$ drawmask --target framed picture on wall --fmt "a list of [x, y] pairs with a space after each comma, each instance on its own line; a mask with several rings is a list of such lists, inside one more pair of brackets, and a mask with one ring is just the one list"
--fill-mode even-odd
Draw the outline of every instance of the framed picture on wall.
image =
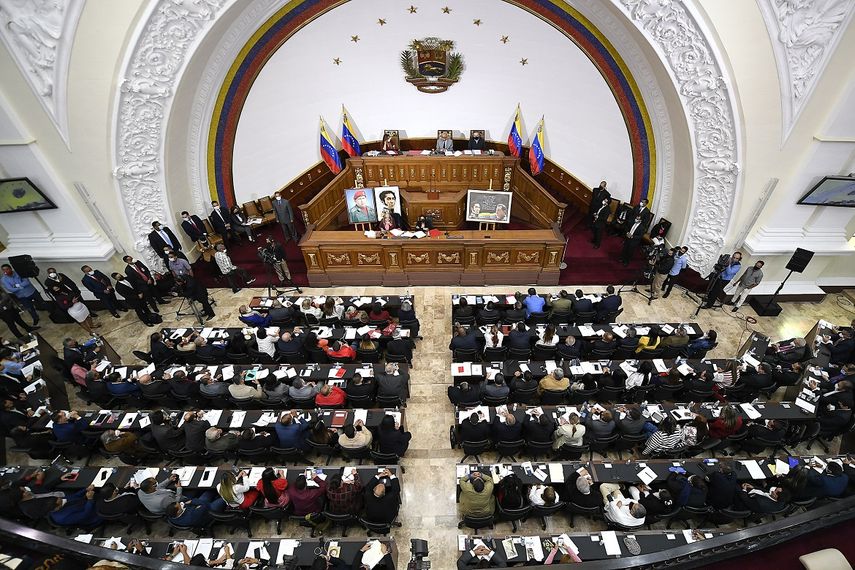
[[452, 130], [448, 129], [441, 129], [437, 131], [437, 137], [436, 150], [441, 151], [453, 151]]
[[381, 149], [383, 152], [387, 152], [393, 154], [400, 152], [399, 141], [399, 133], [397, 129], [392, 129], [388, 130], [384, 130], [383, 141], [382, 139]]
[[468, 144], [468, 150], [473, 151], [482, 151], [486, 149], [485, 137], [485, 131], [482, 129], [475, 129], [470, 131], [470, 136]]
[[401, 214], [400, 194], [398, 186], [387, 186], [385, 187], [378, 187], [374, 189], [376, 204], [376, 211], [379, 219], [383, 216], [384, 209], [389, 209], [393, 213]]
[[345, 189], [346, 206], [350, 223], [372, 223], [378, 221], [377, 212], [375, 205], [374, 189], [369, 188], [361, 188], [357, 189]]
[[475, 222], [486, 222], [509, 223], [510, 219], [511, 204], [513, 195], [511, 192], [479, 190], [475, 190], [469, 189], [467, 195], [467, 206], [466, 221]]
[[0, 180], [0, 213], [8, 213], [52, 209], [56, 208], [55, 204], [44, 194], [27, 178], [13, 178], [11, 179]]

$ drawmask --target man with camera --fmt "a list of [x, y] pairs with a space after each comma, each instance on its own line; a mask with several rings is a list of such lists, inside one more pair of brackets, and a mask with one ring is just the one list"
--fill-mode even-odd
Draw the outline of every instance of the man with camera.
[[259, 257], [263, 262], [272, 266], [280, 282], [291, 281], [291, 275], [287, 263], [284, 250], [282, 246], [274, 241], [272, 237], [268, 236], [264, 245], [257, 248]]
[[742, 253], [738, 251], [731, 256], [724, 255], [720, 257], [708, 279], [713, 279], [703, 308], [713, 308], [718, 297], [723, 290], [738, 273], [741, 269], [741, 263]]
[[665, 277], [673, 264], [673, 257], [676, 247], [666, 253], [664, 240], [658, 238], [653, 240], [653, 245], [644, 248], [647, 258], [647, 266], [644, 276], [650, 279], [650, 290], [651, 300], [657, 299]]
[[180, 294], [191, 302], [198, 301], [202, 305], [206, 318], [207, 322], [216, 316], [211, 305], [207, 288], [190, 275], [184, 275], [176, 276], [176, 284]]
[[667, 298], [670, 294], [678, 277], [683, 269], [685, 269], [688, 265], [687, 246], [681, 246], [683, 247], [673, 249], [673, 262], [662, 285], [662, 290], [664, 290], [663, 298]]

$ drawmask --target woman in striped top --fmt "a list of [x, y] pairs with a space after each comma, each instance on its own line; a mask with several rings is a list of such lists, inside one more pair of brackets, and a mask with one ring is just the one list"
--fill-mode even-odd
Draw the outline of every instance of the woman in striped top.
[[644, 455], [662, 455], [673, 454], [684, 447], [684, 437], [682, 428], [676, 424], [674, 420], [668, 415], [658, 427], [658, 431], [654, 433], [648, 438], [646, 446], [643, 452]]

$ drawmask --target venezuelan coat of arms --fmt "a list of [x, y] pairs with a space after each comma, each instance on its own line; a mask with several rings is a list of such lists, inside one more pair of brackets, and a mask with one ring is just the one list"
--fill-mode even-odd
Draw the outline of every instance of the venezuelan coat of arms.
[[412, 84], [420, 91], [426, 93], [440, 93], [446, 91], [450, 86], [459, 81], [464, 69], [463, 57], [460, 53], [454, 52], [454, 41], [432, 37], [427, 37], [422, 39], [413, 40], [406, 50], [402, 51], [400, 58], [406, 81]]

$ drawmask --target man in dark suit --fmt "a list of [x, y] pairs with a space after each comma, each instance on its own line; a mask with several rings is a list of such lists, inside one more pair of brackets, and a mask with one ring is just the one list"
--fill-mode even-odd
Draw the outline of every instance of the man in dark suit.
[[624, 242], [622, 251], [620, 255], [620, 260], [625, 266], [628, 265], [636, 250], [639, 249], [640, 243], [645, 231], [645, 225], [642, 217], [638, 214], [634, 219], [627, 230], [624, 235]]
[[401, 329], [397, 328], [392, 333], [392, 339], [387, 342], [386, 347], [386, 354], [394, 356], [405, 357], [408, 362], [412, 361], [412, 357], [413, 345], [411, 339], [405, 339], [401, 337]]
[[148, 239], [151, 246], [159, 257], [168, 265], [167, 256], [163, 248], [168, 247], [177, 252], [181, 250], [181, 245], [177, 238], [170, 228], [161, 225], [159, 221], [155, 221], [151, 224], [153, 229], [148, 235]]
[[506, 410], [502, 416], [496, 415], [493, 420], [492, 425], [492, 438], [494, 443], [505, 442], [513, 442], [522, 439], [522, 423], [516, 421], [515, 416]]
[[740, 376], [739, 382], [752, 390], [756, 391], [768, 388], [772, 386], [774, 382], [774, 378], [771, 374], [771, 367], [768, 363], [762, 362], [757, 368], [755, 372], [748, 371]]
[[[608, 206], [611, 196], [606, 188], [607, 182], [602, 180], [598, 187], [596, 187], [592, 190], [592, 194], [587, 215], [589, 225], [592, 225], [594, 220], [594, 216], [604, 201]], [[608, 214], [606, 214], [604, 220], [608, 218]]]
[[458, 326], [455, 330], [455, 334], [450, 343], [449, 348], [452, 351], [460, 349], [467, 350], [477, 350], [478, 348], [477, 340], [475, 336], [475, 328], [470, 326], [468, 330], [462, 326]]
[[161, 333], [156, 332], [151, 334], [150, 339], [150, 353], [154, 363], [159, 365], [172, 359], [175, 354], [174, 345], [171, 341], [163, 339]]
[[232, 216], [228, 209], [224, 206], [220, 206], [218, 201], [212, 201], [211, 204], [213, 209], [209, 217], [215, 232], [221, 236], [224, 241], [229, 240], [239, 241], [239, 237], [232, 224], [233, 222]]
[[480, 400], [480, 395], [478, 389], [474, 388], [467, 382], [461, 382], [460, 384], [447, 387], [447, 394], [450, 401], [453, 405], [479, 404]]
[[127, 311], [124, 307], [121, 307], [116, 297], [116, 293], [109, 278], [103, 273], [97, 270], [93, 270], [90, 266], [85, 265], [80, 268], [84, 274], [82, 280], [82, 284], [100, 300], [108, 310], [115, 318], [119, 318], [118, 310]]
[[610, 231], [612, 234], [620, 236], [626, 234], [634, 219], [632, 216], [632, 206], [622, 202], [618, 207], [610, 224]]
[[211, 305], [208, 291], [206, 287], [193, 277], [188, 275], [184, 275], [176, 279], [177, 286], [182, 293], [184, 297], [200, 303], [206, 316], [206, 321], [210, 320], [216, 316]]
[[626, 333], [626, 337], [619, 341], [619, 348], [635, 350], [637, 347], [639, 342], [636, 329], [633, 327], [629, 327]]
[[200, 412], [189, 411], [184, 414], [184, 420], [183, 429], [185, 436], [185, 447], [187, 450], [200, 452], [206, 450], [205, 441], [205, 433], [211, 426], [207, 420], [203, 419], [204, 413]]
[[279, 340], [276, 341], [276, 346], [277, 350], [280, 354], [293, 353], [303, 353], [303, 337], [298, 326], [291, 332], [287, 331], [283, 332]]
[[461, 441], [479, 441], [488, 440], [490, 436], [490, 424], [485, 421], [480, 417], [480, 413], [473, 413], [465, 420], [461, 422], [458, 428], [459, 437]]
[[153, 298], [146, 296], [146, 290], [137, 290], [135, 286], [131, 283], [125, 275], [118, 273], [113, 273], [112, 277], [116, 280], [115, 291], [124, 298], [126, 304], [135, 311], [139, 319], [149, 327], [155, 326], [151, 321], [152, 312], [149, 308], [150, 305], [155, 313], [159, 312], [157, 305]]
[[589, 299], [583, 298], [584, 294], [581, 289], [577, 289], [574, 294], [575, 298], [573, 301], [573, 310], [575, 314], [584, 313], [588, 313], [593, 311], [593, 302]]
[[184, 232], [191, 240], [195, 242], [207, 237], [207, 229], [202, 220], [196, 215], [191, 215], [186, 211], [181, 211], [182, 220], [183, 220], [181, 225]]
[[525, 323], [519, 322], [515, 329], [511, 330], [507, 337], [506, 345], [507, 347], [521, 350], [530, 350], [532, 340], [535, 336], [535, 333], [531, 330], [527, 330]]
[[468, 144], [468, 149], [471, 151], [477, 150], [480, 151], [485, 151], [485, 142], [483, 137], [483, 133], [479, 130], [472, 130], [470, 138]]
[[595, 249], [600, 249], [602, 237], [602, 232], [605, 226], [610, 213], [609, 203], [608, 199], [603, 199], [602, 201], [591, 216], [592, 242]]
[[151, 271], [142, 261], [135, 260], [132, 256], [128, 255], [122, 258], [126, 262], [125, 274], [135, 290], [143, 293], [146, 298], [146, 302], [150, 303], [154, 311], [158, 312], [155, 302], [162, 304], [169, 302], [163, 298], [158, 290], [155, 279]]
[[708, 482], [707, 504], [712, 507], [719, 509], [730, 508], [733, 504], [738, 488], [738, 480], [730, 465], [726, 464], [721, 464], [720, 470], [709, 474], [707, 478]]
[[346, 396], [358, 398], [367, 397], [373, 399], [376, 391], [376, 384], [369, 378], [364, 380], [361, 374], [355, 373], [352, 379], [347, 384], [345, 387]]
[[299, 236], [296, 230], [294, 213], [289, 201], [281, 196], [281, 192], [275, 192], [272, 202], [277, 221], [280, 223], [286, 243], [289, 239], [293, 239], [295, 242], [299, 242]]
[[649, 225], [649, 223], [652, 218], [652, 213], [648, 206], [648, 200], [642, 199], [633, 209], [631, 214], [631, 218], [641, 217], [643, 224], [645, 228]]
[[504, 314], [504, 320], [509, 323], [517, 323], [523, 321], [526, 317], [526, 313], [521, 301], [516, 301], [511, 309], [506, 310]]
[[839, 338], [829, 346], [830, 356], [830, 363], [841, 365], [851, 361], [853, 353], [855, 353], [855, 341], [850, 330], [846, 329], [842, 329], [839, 334]]
[[620, 295], [616, 294], [613, 286], [609, 285], [606, 289], [606, 296], [602, 297], [598, 303], [596, 308], [598, 321], [602, 319], [609, 314], [616, 312], [620, 309], [622, 302]]
[[763, 514], [779, 512], [782, 508], [790, 499], [790, 492], [781, 487], [770, 487], [767, 492], [748, 483], [743, 483], [742, 488], [737, 492], [736, 499], [743, 507], [757, 513]]

